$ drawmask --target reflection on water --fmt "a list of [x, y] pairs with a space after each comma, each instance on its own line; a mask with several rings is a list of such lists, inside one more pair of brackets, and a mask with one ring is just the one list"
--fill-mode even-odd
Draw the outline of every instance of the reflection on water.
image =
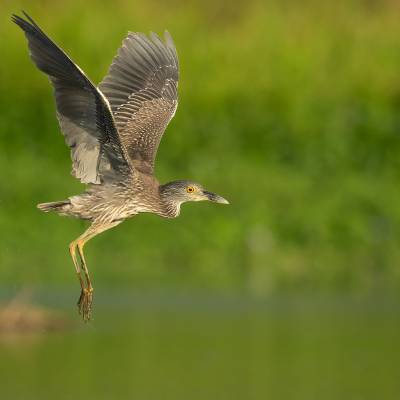
[[76, 320], [75, 324], [66, 324], [63, 330], [49, 332], [45, 327], [40, 333], [19, 335], [16, 341], [0, 341], [1, 399], [175, 399], [241, 399], [397, 399], [400, 388], [398, 361], [400, 350], [400, 331], [399, 302], [386, 300], [335, 298], [319, 298], [304, 296], [275, 298], [263, 301], [206, 295], [154, 293], [131, 295], [99, 290], [96, 299], [95, 319], [91, 324], [83, 325], [68, 306], [73, 296], [70, 291], [58, 296], [52, 293], [43, 294], [34, 300], [44, 306], [55, 305], [67, 320]]

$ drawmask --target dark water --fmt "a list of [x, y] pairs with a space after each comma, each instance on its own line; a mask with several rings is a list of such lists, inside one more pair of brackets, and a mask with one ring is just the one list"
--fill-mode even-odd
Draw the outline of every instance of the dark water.
[[[20, 336], [0, 343], [1, 399], [175, 399], [230, 399], [398, 399], [400, 392], [400, 305], [397, 301], [332, 297], [318, 298], [310, 296], [284, 297], [261, 301], [240, 298], [193, 295], [145, 294], [133, 296], [110, 293], [106, 296], [98, 294], [95, 319], [90, 325], [76, 323], [62, 331]], [[71, 311], [65, 311], [66, 316], [75, 319]], [[45, 303], [49, 301], [50, 295], [40, 300]]]

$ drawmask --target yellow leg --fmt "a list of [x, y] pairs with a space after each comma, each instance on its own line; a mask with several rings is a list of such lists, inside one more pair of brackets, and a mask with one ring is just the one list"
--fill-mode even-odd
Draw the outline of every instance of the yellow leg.
[[89, 273], [84, 255], [83, 248], [85, 244], [88, 239], [86, 240], [78, 240], [77, 244], [78, 252], [82, 262], [82, 268], [83, 268], [87, 284], [87, 287], [91, 287], [91, 281], [89, 275]]
[[70, 243], [69, 248], [70, 254], [74, 264], [76, 271], [82, 290], [83, 290], [85, 286], [81, 274], [81, 269], [78, 260], [76, 256], [76, 248], [77, 244], [76, 241], [74, 241]]
[[[123, 221], [105, 222], [93, 222], [91, 226], [78, 238], [69, 245], [71, 257], [74, 263], [81, 287], [81, 294], [77, 304], [79, 312], [85, 322], [90, 321], [92, 312], [93, 292], [93, 287], [90, 280], [89, 273], [84, 255], [83, 248], [86, 242], [98, 234], [117, 225]], [[77, 248], [78, 250], [79, 257], [81, 261], [81, 266], [75, 253]], [[86, 286], [84, 282], [81, 269], [83, 269], [84, 275], [85, 273]]]
[[85, 275], [87, 286], [82, 290], [81, 295], [78, 302], [78, 306], [79, 312], [82, 316], [85, 323], [91, 319], [91, 314], [93, 298], [93, 287], [90, 280], [89, 273], [84, 255], [83, 250], [84, 245], [88, 239], [82, 239], [77, 241], [77, 245], [78, 251], [81, 261], [83, 270]]

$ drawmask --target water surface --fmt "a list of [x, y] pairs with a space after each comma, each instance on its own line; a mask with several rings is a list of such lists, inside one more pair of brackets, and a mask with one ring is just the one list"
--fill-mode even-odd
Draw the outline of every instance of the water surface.
[[[400, 322], [398, 302], [391, 300], [360, 299], [335, 297], [292, 296], [259, 301], [238, 297], [157, 293], [131, 295], [105, 291], [98, 293], [94, 321], [86, 325], [77, 322], [61, 331], [19, 336], [0, 343], [1, 399], [38, 399], [163, 399], [168, 400], [243, 399], [397, 399], [400, 391]], [[74, 314], [59, 299], [56, 305], [68, 318], [75, 319]], [[48, 294], [37, 301], [47, 304], [53, 295]]]

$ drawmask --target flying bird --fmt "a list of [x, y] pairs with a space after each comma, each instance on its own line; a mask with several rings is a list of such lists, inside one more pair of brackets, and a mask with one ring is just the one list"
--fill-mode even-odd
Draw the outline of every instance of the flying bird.
[[81, 286], [81, 292], [78, 302], [78, 309], [84, 321], [90, 320], [92, 311], [93, 288], [83, 250], [86, 242], [98, 234], [118, 225], [126, 219], [141, 213], [153, 213], [166, 218], [179, 217], [181, 203], [206, 200], [218, 203], [229, 204], [224, 198], [207, 190], [200, 184], [190, 180], [178, 180], [161, 185], [154, 175], [154, 166], [157, 150], [164, 131], [175, 113], [178, 102], [177, 92], [179, 71], [177, 52], [170, 34], [166, 31], [163, 40], [156, 34], [129, 33], [114, 59], [105, 78], [97, 87], [62, 49], [53, 42], [24, 11], [25, 19], [13, 14], [12, 19], [24, 32], [27, 39], [31, 58], [38, 69], [47, 74], [53, 86], [59, 124], [71, 152], [72, 164], [72, 175], [87, 185], [85, 192], [63, 200], [38, 204], [40, 210], [90, 221], [90, 227], [68, 246]]

